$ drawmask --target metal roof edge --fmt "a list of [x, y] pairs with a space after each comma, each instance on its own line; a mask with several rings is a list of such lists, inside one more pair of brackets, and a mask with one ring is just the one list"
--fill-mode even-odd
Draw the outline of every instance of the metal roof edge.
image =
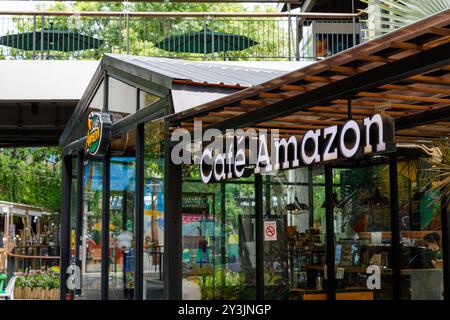
[[60, 137], [59, 141], [59, 145], [63, 148], [66, 143], [69, 136], [76, 124], [79, 118], [82, 114], [90, 100], [92, 96], [96, 92], [98, 85], [102, 79], [103, 67], [103, 58], [99, 64], [81, 98], [77, 104], [73, 113], [69, 119]]
[[105, 53], [102, 60], [103, 60], [105, 67], [110, 67], [132, 75], [150, 83], [154, 83], [161, 86], [171, 89], [171, 86], [173, 78], [166, 75], [144, 67], [139, 65], [138, 63], [134, 63], [120, 58], [120, 56], [125, 56], [129, 57], [133, 55], [121, 55], [119, 54]]

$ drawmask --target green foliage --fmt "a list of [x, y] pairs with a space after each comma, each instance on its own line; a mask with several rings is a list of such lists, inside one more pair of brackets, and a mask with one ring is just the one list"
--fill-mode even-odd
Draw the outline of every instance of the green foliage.
[[[439, 12], [450, 9], [450, 0], [397, 0], [399, 1], [391, 0], [380, 0], [376, 5], [380, 10], [379, 16], [382, 20], [382, 25], [375, 28], [369, 28], [365, 30], [367, 33], [369, 39], [377, 35], [382, 34], [407, 25], [430, 16]], [[372, 0], [360, 0], [368, 4], [373, 2]], [[362, 10], [367, 13], [369, 10]]]
[[[100, 48], [73, 52], [59, 52], [43, 53], [49, 58], [56, 57], [66, 59], [100, 59], [104, 53], [125, 53], [127, 32], [125, 18], [113, 17], [84, 17], [54, 16], [46, 17], [44, 21], [36, 19], [36, 30], [47, 28], [55, 30], [70, 30], [89, 36], [95, 37], [104, 41], [104, 45]], [[174, 57], [193, 60], [203, 59], [203, 54], [179, 53], [165, 51], [154, 46], [160, 41], [169, 36], [201, 31], [204, 27], [203, 17], [196, 18], [178, 17], [130, 17], [129, 24], [130, 54], [135, 55]], [[264, 43], [263, 47], [258, 45], [241, 51], [214, 54], [216, 59], [222, 60], [226, 57], [232, 60], [246, 59], [247, 56], [277, 56], [277, 44], [287, 31], [281, 27], [279, 21], [264, 19], [244, 19], [233, 17], [220, 18], [216, 17], [213, 22], [209, 17], [207, 21], [207, 28], [213, 28], [215, 32], [242, 34], [260, 43]], [[58, 2], [54, 4], [45, 6], [37, 6], [40, 11], [70, 11], [74, 12], [117, 11], [125, 11], [134, 12], [138, 11], [155, 12], [250, 12], [248, 8], [241, 4], [235, 3], [134, 3], [123, 4], [121, 3], [83, 2], [65, 3]], [[33, 19], [25, 19], [21, 18], [14, 18], [15, 24], [14, 33], [29, 32], [33, 30]], [[33, 52], [14, 49], [10, 49], [10, 55], [15, 59], [31, 59]], [[274, 7], [257, 6], [250, 11], [257, 12], [266, 12], [275, 11]]]
[[15, 287], [19, 287], [24, 288], [28, 287], [31, 288], [43, 288], [52, 289], [59, 288], [60, 284], [59, 275], [59, 271], [51, 268], [45, 267], [40, 268], [42, 269], [34, 270], [27, 270], [23, 273], [16, 273], [17, 279], [16, 277]]
[[437, 152], [437, 157], [433, 157], [428, 161], [431, 166], [431, 171], [436, 177], [436, 183], [432, 186], [434, 190], [438, 190], [441, 191], [443, 199], [445, 199], [448, 203], [450, 200], [450, 143], [447, 141], [443, 141], [436, 144]]
[[58, 148], [19, 148], [15, 149], [6, 149], [0, 150], [0, 200], [32, 205], [40, 207], [51, 212], [59, 212], [60, 206], [60, 190], [61, 186], [60, 169], [60, 153]]
[[239, 297], [244, 298], [243, 294], [245, 279], [243, 273], [237, 272], [233, 272], [225, 270], [218, 269], [211, 275], [202, 274], [199, 278], [201, 294], [202, 300], [210, 300], [217, 299], [232, 300], [239, 299]]

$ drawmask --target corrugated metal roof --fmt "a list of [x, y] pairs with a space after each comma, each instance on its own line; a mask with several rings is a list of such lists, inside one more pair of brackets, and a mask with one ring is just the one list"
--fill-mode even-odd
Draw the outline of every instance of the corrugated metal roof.
[[257, 67], [238, 66], [232, 63], [228, 64], [225, 62], [217, 63], [209, 62], [189, 61], [164, 58], [136, 56], [115, 54], [107, 54], [108, 56], [140, 67], [176, 80], [184, 80], [191, 81], [195, 83], [214, 84], [233, 86], [251, 87], [287, 73], [297, 68], [293, 65], [291, 70], [277, 70], [264, 68], [260, 62]]

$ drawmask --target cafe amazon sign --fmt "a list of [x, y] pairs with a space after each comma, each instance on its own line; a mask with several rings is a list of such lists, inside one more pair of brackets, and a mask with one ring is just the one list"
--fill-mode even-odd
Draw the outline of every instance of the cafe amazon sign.
[[234, 130], [232, 134], [226, 134], [222, 141], [214, 141], [203, 149], [200, 159], [200, 174], [204, 183], [247, 176], [253, 173], [270, 173], [282, 169], [289, 169], [346, 159], [356, 159], [368, 155], [385, 153], [395, 151], [395, 144], [394, 139], [395, 133], [394, 122], [391, 117], [380, 114], [376, 114], [360, 121], [350, 120], [339, 126], [335, 125], [319, 129], [307, 131], [300, 140], [297, 136], [291, 136], [280, 138], [276, 131], [260, 130], [256, 133], [250, 134], [241, 130]]
[[85, 149], [86, 153], [92, 156], [100, 155], [104, 155], [107, 150], [109, 143], [111, 135], [111, 126], [112, 124], [110, 115], [107, 113], [93, 112], [88, 115], [88, 129], [86, 138]]

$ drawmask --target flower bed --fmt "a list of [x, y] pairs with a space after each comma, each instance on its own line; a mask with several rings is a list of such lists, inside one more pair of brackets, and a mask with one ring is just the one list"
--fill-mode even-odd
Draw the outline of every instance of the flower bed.
[[60, 284], [59, 277], [59, 270], [53, 267], [49, 269], [45, 267], [37, 270], [28, 270], [23, 273], [16, 273], [17, 278], [15, 284], [14, 299], [52, 300], [56, 300], [59, 299], [59, 288]]

